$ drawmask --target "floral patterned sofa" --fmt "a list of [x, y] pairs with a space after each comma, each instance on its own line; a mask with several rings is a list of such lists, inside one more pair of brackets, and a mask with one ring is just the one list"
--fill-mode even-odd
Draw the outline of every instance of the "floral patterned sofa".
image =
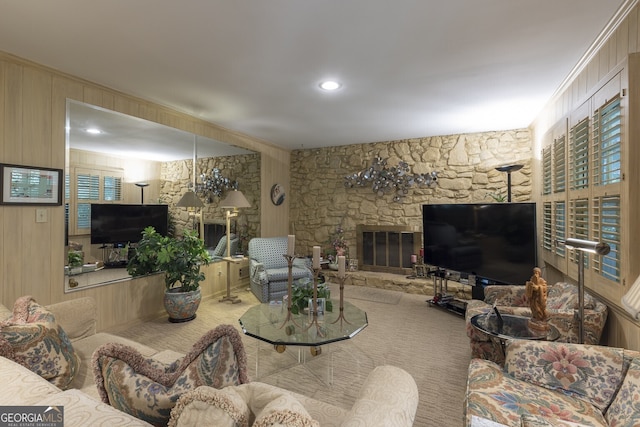
[[[525, 291], [526, 287], [521, 285], [493, 285], [484, 288], [485, 300], [472, 300], [467, 304], [466, 315], [466, 331], [470, 341], [472, 357], [491, 360], [499, 364], [503, 362], [503, 351], [489, 336], [473, 327], [470, 320], [476, 314], [489, 312], [495, 303], [500, 313], [532, 317]], [[576, 315], [579, 307], [577, 286], [562, 281], [548, 287], [547, 310], [549, 314], [549, 323], [557, 328], [560, 333], [558, 341], [577, 343], [579, 333]], [[608, 312], [607, 306], [586, 292], [584, 292], [584, 344], [599, 344], [606, 321]]]
[[539, 427], [544, 426], [640, 426], [640, 352], [611, 347], [543, 341], [509, 340], [506, 344], [504, 366], [482, 359], [472, 359], [469, 368], [465, 404], [465, 425], [471, 426], [473, 417], [479, 417], [507, 426]]

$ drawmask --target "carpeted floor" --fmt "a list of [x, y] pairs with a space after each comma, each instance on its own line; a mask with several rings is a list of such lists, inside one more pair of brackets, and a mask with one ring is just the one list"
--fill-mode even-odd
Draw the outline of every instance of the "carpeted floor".
[[[401, 367], [412, 375], [418, 386], [420, 398], [414, 426], [457, 427], [462, 424], [463, 403], [470, 352], [462, 317], [427, 304], [425, 296], [348, 285], [345, 289], [345, 298], [366, 312], [370, 324], [355, 338], [323, 347], [323, 354], [314, 359], [305, 354], [308, 361], [304, 366], [296, 363], [298, 349], [289, 347], [285, 353], [279, 355], [269, 346], [253, 338], [242, 335], [247, 352], [251, 379], [272, 384], [346, 408], [351, 407], [365, 378], [375, 366], [389, 364]], [[238, 319], [251, 305], [259, 303], [250, 292], [239, 292], [242, 302], [238, 304], [219, 303], [217, 299], [202, 301], [196, 320], [180, 324], [169, 323], [164, 317], [115, 333], [160, 350], [167, 349], [184, 352], [205, 332], [221, 323], [231, 324], [240, 330]], [[329, 365], [333, 366], [333, 385], [326, 384]], [[331, 284], [334, 300], [339, 294], [338, 287]], [[256, 374], [257, 359], [260, 363], [259, 378]]]

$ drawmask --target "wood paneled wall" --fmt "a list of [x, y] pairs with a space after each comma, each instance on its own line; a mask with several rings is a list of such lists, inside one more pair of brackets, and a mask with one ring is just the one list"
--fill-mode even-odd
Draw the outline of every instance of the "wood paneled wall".
[[[0, 162], [44, 167], [65, 168], [65, 122], [67, 98], [95, 105], [183, 130], [261, 153], [262, 188], [261, 227], [263, 235], [285, 235], [288, 231], [288, 208], [272, 206], [268, 196], [271, 186], [277, 182], [289, 185], [289, 152], [273, 145], [239, 133], [231, 131], [190, 116], [33, 63], [0, 51]], [[46, 207], [48, 218], [47, 223], [36, 223], [36, 207], [2, 205], [0, 209], [0, 302], [9, 307], [21, 295], [31, 295], [43, 304], [90, 295], [97, 299], [101, 330], [152, 316], [162, 312], [162, 284], [152, 277], [64, 294], [64, 207]]]
[[622, 307], [620, 299], [628, 290], [640, 272], [640, 248], [637, 244], [637, 240], [640, 235], [640, 224], [637, 213], [640, 208], [640, 196], [637, 189], [640, 184], [640, 174], [637, 169], [640, 162], [640, 147], [638, 141], [640, 130], [638, 115], [640, 108], [640, 54], [640, 8], [634, 0], [626, 4], [628, 10], [621, 11], [618, 21], [604, 32], [609, 36], [601, 38], [597, 46], [585, 55], [585, 61], [576, 68], [574, 74], [558, 92], [557, 96], [552, 100], [537, 118], [532, 125], [536, 141], [534, 152], [538, 159], [534, 168], [538, 183], [537, 188], [541, 188], [542, 167], [539, 159], [543, 139], [555, 126], [583, 104], [600, 87], [616, 73], [620, 72], [622, 90], [623, 126], [623, 150], [625, 161], [622, 168], [625, 175], [622, 185], [622, 224], [627, 227], [624, 231], [621, 260], [623, 283], [612, 288], [603, 289], [596, 283], [585, 283], [589, 291], [600, 296], [609, 307], [609, 318], [605, 332], [604, 341], [608, 345], [640, 350], [640, 323], [632, 319]]

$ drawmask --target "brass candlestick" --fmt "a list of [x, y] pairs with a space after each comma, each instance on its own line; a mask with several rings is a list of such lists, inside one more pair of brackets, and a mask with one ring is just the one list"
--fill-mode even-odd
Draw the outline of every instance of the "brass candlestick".
[[344, 315], [344, 285], [346, 278], [346, 274], [342, 277], [338, 277], [339, 281], [340, 296], [339, 303], [339, 315], [337, 319], [331, 324], [336, 323], [340, 320], [350, 324], [346, 319]]
[[320, 268], [313, 268], [313, 274], [314, 278], [313, 283], [314, 288], [313, 289], [312, 306], [311, 310], [312, 320], [308, 326], [305, 330], [306, 332], [313, 325], [315, 324], [317, 328], [317, 332], [319, 336], [323, 337], [324, 335], [320, 326], [318, 322], [317, 297], [318, 279], [320, 271]]
[[292, 274], [292, 270], [293, 262], [296, 257], [295, 255], [284, 254], [283, 256], [286, 258], [288, 266], [288, 287], [287, 310], [287, 315], [282, 324], [280, 328], [284, 327], [285, 324], [290, 321], [297, 326], [299, 325], [296, 323], [292, 313], [292, 285], [293, 281]]

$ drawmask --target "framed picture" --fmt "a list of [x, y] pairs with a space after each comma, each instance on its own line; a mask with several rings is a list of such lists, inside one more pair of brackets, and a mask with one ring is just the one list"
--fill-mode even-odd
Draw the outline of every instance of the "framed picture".
[[54, 206], [62, 204], [62, 179], [63, 173], [62, 169], [56, 169], [26, 166], [6, 164], [0, 164], [0, 204], [27, 205], [50, 205]]

